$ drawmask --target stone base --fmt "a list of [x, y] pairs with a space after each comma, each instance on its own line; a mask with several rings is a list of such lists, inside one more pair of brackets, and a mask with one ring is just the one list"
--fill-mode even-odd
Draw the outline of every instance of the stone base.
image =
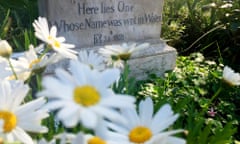
[[134, 76], [137, 80], [142, 80], [147, 78], [149, 74], [155, 74], [158, 76], [163, 76], [164, 72], [168, 70], [173, 70], [176, 64], [177, 50], [172, 47], [168, 46], [164, 41], [160, 40], [148, 40], [150, 41], [145, 41], [150, 43], [150, 47], [144, 50], [138, 52], [133, 55], [131, 60], [129, 61], [130, 69], [131, 71], [130, 76]]
[[[134, 77], [138, 80], [143, 80], [147, 78], [149, 74], [155, 74], [158, 76], [162, 76], [166, 70], [173, 70], [176, 64], [176, 60], [177, 54], [176, 49], [167, 45], [164, 41], [155, 39], [150, 39], [152, 40], [148, 40], [144, 41], [150, 43], [150, 47], [147, 48], [143, 50], [137, 52], [133, 54], [131, 58], [128, 62], [130, 67], [131, 73], [130, 71], [130, 76]], [[45, 73], [48, 74], [53, 74], [55, 69], [58, 67], [67, 68], [68, 64], [69, 61], [65, 60], [64, 60], [60, 62], [52, 65], [47, 68]], [[95, 51], [102, 47], [100, 46], [96, 46], [98, 47], [85, 48], [77, 49], [80, 50], [85, 49], [89, 50], [93, 50]], [[143, 43], [143, 41], [142, 41], [139, 43]]]

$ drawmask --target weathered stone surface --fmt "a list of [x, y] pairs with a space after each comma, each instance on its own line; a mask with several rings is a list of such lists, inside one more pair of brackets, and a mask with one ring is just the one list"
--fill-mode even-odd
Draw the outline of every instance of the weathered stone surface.
[[138, 52], [133, 55], [129, 62], [130, 68], [131, 71], [130, 76], [132, 76], [139, 80], [145, 79], [147, 78], [149, 74], [155, 74], [158, 76], [162, 76], [166, 70], [173, 70], [176, 64], [176, 60], [177, 54], [176, 49], [167, 45], [164, 41], [155, 39], [146, 41], [150, 43], [150, 47], [146, 49], [142, 50]]
[[[58, 29], [58, 35], [65, 37], [68, 43], [72, 43], [76, 45], [77, 50], [81, 50], [84, 49], [96, 51], [104, 45], [109, 44], [114, 44], [124, 42], [136, 42], [141, 43], [148, 42], [150, 43], [150, 47], [136, 53], [132, 57], [129, 62], [131, 71], [130, 75], [135, 77], [138, 79], [145, 79], [150, 73], [154, 73], [160, 76], [167, 70], [172, 70], [175, 66], [177, 53], [175, 49], [169, 46], [160, 39], [162, 15], [163, 0], [152, 0], [151, 2], [146, 0], [39, 0], [40, 8], [40, 15], [48, 18], [50, 25], [56, 25]], [[47, 68], [46, 73], [52, 73], [56, 67], [61, 67], [68, 68], [68, 61], [63, 61], [59, 63]]]
[[[149, 40], [138, 42], [141, 43], [147, 42], [151, 44], [148, 48], [144, 49], [133, 54], [131, 58], [128, 62], [130, 66], [131, 73], [130, 74], [131, 77], [135, 77], [138, 80], [142, 80], [147, 78], [149, 74], [155, 74], [158, 76], [162, 76], [166, 70], [173, 70], [176, 64], [176, 60], [177, 54], [176, 49], [167, 45], [164, 41], [155, 39], [151, 39]], [[59, 67], [66, 68], [68, 67], [69, 62], [67, 61], [61, 61], [60, 63], [54, 64], [47, 68], [46, 73], [47, 74], [52, 74], [55, 69]], [[86, 47], [82, 49], [88, 49], [89, 51], [93, 51], [97, 52], [98, 49], [103, 47], [101, 46], [97, 46], [93, 47]]]
[[132, 41], [137, 41], [139, 40], [159, 38], [160, 36], [161, 28], [162, 12], [163, 0], [154, 0], [150, 2], [146, 0], [39, 0], [40, 10], [40, 15], [48, 18], [50, 24], [57, 26], [59, 34], [60, 35], [65, 37], [69, 43], [74, 43], [77, 47], [96, 46], [103, 45], [109, 43], [115, 42]]

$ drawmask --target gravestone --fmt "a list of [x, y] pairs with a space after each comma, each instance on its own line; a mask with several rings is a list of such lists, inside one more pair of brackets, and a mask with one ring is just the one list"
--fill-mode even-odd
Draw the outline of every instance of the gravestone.
[[[139, 51], [133, 55], [129, 62], [131, 70], [131, 75], [137, 76], [137, 79], [145, 79], [149, 73], [154, 73], [161, 76], [166, 70], [171, 70], [175, 67], [176, 57], [177, 53], [175, 49], [169, 46], [163, 41], [160, 39], [162, 16], [163, 0], [151, 0], [153, 1], [145, 0], [39, 0], [39, 8], [40, 16], [45, 16], [48, 20], [50, 25], [54, 25], [57, 27], [59, 36], [64, 36], [67, 42], [76, 45], [76, 50], [86, 49], [89, 50], [97, 50], [107, 44], [118, 44], [124, 42], [133, 42], [142, 43], [146, 42], [150, 43], [150, 47], [143, 50]], [[66, 62], [62, 62], [62, 66], [66, 65]]]

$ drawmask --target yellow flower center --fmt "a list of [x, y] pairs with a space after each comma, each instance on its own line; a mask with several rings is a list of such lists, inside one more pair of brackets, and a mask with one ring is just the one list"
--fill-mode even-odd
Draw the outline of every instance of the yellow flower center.
[[91, 106], [97, 104], [100, 100], [100, 95], [98, 91], [93, 87], [88, 85], [84, 85], [86, 86], [79, 86], [74, 89], [74, 98], [75, 102], [86, 107]]
[[12, 113], [8, 111], [0, 111], [0, 120], [1, 118], [4, 122], [3, 129], [5, 133], [10, 132], [16, 127], [17, 123], [17, 117]]
[[131, 53], [122, 53], [124, 54], [120, 54], [119, 57], [120, 59], [126, 61], [130, 59], [131, 55]]
[[236, 84], [234, 82], [227, 79], [223, 78], [223, 82], [227, 85], [231, 87], [235, 86]]
[[129, 136], [129, 140], [134, 143], [141, 144], [147, 141], [152, 137], [152, 133], [150, 129], [146, 127], [142, 126], [138, 126], [138, 127], [133, 128], [130, 132], [128, 136]]
[[29, 68], [30, 68], [34, 67], [32, 66], [40, 62], [40, 59], [36, 59], [34, 60], [29, 64]]
[[54, 46], [58, 48], [60, 48], [60, 43], [59, 42], [55, 40], [54, 42]]
[[60, 48], [61, 45], [59, 41], [55, 40], [52, 36], [49, 36], [48, 38], [52, 43], [53, 46], [57, 48]]
[[0, 144], [4, 144], [3, 138], [0, 137]]
[[100, 138], [98, 137], [92, 137], [92, 138], [88, 140], [87, 144], [106, 144], [106, 142]]
[[[16, 80], [16, 79], [15, 75], [10, 75], [12, 76], [8, 76], [7, 79], [8, 80]], [[1, 143], [0, 142], [0, 144], [1, 144]]]

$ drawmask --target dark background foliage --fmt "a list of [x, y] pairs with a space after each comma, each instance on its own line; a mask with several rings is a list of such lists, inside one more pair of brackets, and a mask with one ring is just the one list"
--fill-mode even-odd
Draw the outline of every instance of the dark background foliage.
[[182, 1], [166, 0], [165, 2], [163, 20], [162, 38], [168, 40], [168, 44], [174, 47], [179, 51], [179, 55], [188, 55], [194, 52], [199, 52], [203, 53], [205, 57], [233, 67], [236, 70], [240, 71], [240, 0], [200, 0], [186, 0]]
[[37, 18], [38, 14], [37, 0], [0, 0], [0, 38], [3, 39], [7, 40], [11, 44], [14, 49], [14, 51], [22, 51], [26, 49], [31, 41], [32, 43], [36, 43], [36, 39], [34, 38], [33, 31], [32, 22]]

